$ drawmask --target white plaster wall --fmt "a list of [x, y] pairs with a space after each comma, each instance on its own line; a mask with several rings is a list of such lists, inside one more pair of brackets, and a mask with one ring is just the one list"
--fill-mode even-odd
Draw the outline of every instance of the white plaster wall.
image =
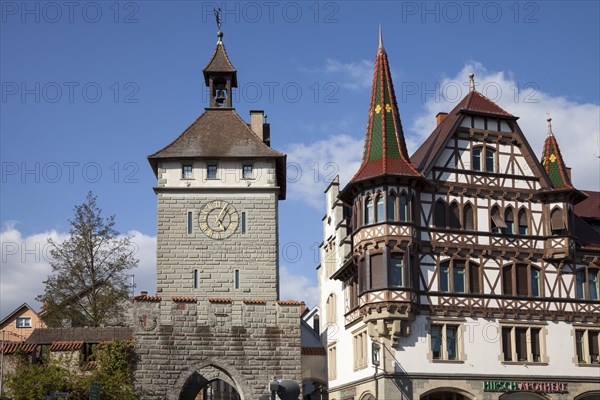
[[[164, 171], [158, 179], [166, 179], [165, 187], [200, 187], [204, 188], [211, 187], [221, 187], [226, 186], [235, 188], [258, 187], [274, 187], [276, 182], [275, 177], [275, 161], [232, 160], [227, 162], [193, 161], [188, 162], [184, 161], [179, 162], [175, 161], [163, 162], [159, 164], [159, 168], [164, 168], [165, 172]], [[207, 164], [218, 164], [217, 179], [207, 179]], [[253, 165], [253, 179], [242, 179], [242, 166], [247, 164]], [[187, 165], [191, 164], [193, 169], [193, 179], [182, 179], [182, 165]]]

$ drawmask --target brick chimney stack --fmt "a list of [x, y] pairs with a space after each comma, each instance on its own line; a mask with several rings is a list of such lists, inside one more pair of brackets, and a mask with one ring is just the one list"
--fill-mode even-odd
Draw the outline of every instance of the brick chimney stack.
[[444, 121], [444, 119], [447, 117], [448, 113], [444, 112], [439, 112], [436, 116], [437, 127], [438, 126]]

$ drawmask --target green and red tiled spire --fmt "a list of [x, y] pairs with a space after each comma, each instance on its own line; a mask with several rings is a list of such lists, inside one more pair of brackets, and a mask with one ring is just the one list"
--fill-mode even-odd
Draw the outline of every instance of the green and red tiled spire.
[[386, 175], [401, 176], [421, 176], [410, 163], [405, 142], [386, 52], [384, 48], [380, 28], [379, 33], [379, 46], [375, 62], [372, 91], [363, 157], [361, 166], [350, 182], [355, 182]]
[[573, 188], [573, 186], [558, 145], [554, 135], [553, 135], [550, 116], [547, 120], [548, 124], [548, 134], [544, 144], [542, 159], [542, 164], [551, 181], [553, 187], [558, 189]]

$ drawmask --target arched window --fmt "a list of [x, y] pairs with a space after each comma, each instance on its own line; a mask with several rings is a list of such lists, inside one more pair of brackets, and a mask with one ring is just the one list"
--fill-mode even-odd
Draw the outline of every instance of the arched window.
[[383, 195], [378, 195], [376, 199], [376, 221], [379, 222], [383, 222], [385, 218], [384, 211], [385, 206], [384, 202]]
[[450, 228], [455, 229], [459, 229], [461, 228], [460, 223], [460, 219], [459, 208], [456, 202], [452, 202], [450, 206], [449, 211], [449, 224]]
[[504, 219], [506, 227], [504, 230], [505, 235], [506, 234], [513, 234], [514, 232], [514, 213], [512, 208], [508, 207], [505, 211], [505, 219]]
[[396, 204], [397, 196], [392, 192], [388, 195], [387, 200], [387, 220], [390, 221], [395, 221], [397, 220], [396, 213]]
[[405, 193], [401, 193], [400, 197], [399, 198], [399, 205], [400, 221], [403, 222], [407, 222], [409, 217], [408, 206], [408, 202], [407, 197]]
[[552, 235], [561, 235], [565, 234], [565, 225], [562, 210], [556, 207], [551, 213], [550, 219], [551, 231]]
[[365, 211], [364, 220], [365, 226], [374, 222], [374, 213], [373, 202], [371, 198], [370, 197], [366, 199], [365, 206]]
[[542, 285], [541, 272], [539, 268], [535, 266], [526, 264], [513, 264], [503, 267], [502, 276], [502, 282], [503, 294], [515, 296], [540, 297], [542, 296]]
[[445, 228], [446, 226], [446, 206], [444, 201], [440, 199], [435, 203], [434, 216], [434, 223], [435, 227], [441, 228]]
[[473, 208], [471, 204], [467, 203], [464, 208], [463, 211], [463, 229], [472, 231], [475, 230], [474, 227], [474, 217]]
[[494, 233], [502, 233], [503, 229], [505, 229], [506, 225], [501, 215], [500, 210], [498, 206], [494, 206], [492, 209], [491, 214], [491, 231]]
[[520, 235], [527, 235], [529, 231], [528, 228], [528, 224], [527, 211], [523, 208], [522, 207], [519, 211], [518, 216], [518, 231]]
[[332, 292], [328, 297], [326, 304], [326, 320], [328, 324], [331, 324], [336, 322], [336, 295]]

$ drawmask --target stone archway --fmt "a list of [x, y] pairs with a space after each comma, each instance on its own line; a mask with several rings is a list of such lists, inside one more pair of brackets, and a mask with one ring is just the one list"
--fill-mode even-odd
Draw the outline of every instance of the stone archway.
[[515, 393], [505, 394], [500, 397], [501, 400], [545, 400], [548, 398], [539, 394], [528, 392], [518, 392], [520, 393]]
[[463, 390], [455, 388], [437, 388], [432, 390], [431, 390], [420, 396], [420, 400], [470, 400], [474, 399], [473, 395]]
[[228, 366], [220, 365], [223, 363], [213, 363], [215, 362], [194, 368], [193, 367], [181, 373], [180, 377], [177, 381], [174, 392], [169, 394], [169, 400], [194, 400], [197, 394], [211, 382], [218, 381], [222, 381], [234, 388], [239, 396], [240, 400], [246, 400], [250, 398], [251, 392], [239, 375], [232, 369]]

